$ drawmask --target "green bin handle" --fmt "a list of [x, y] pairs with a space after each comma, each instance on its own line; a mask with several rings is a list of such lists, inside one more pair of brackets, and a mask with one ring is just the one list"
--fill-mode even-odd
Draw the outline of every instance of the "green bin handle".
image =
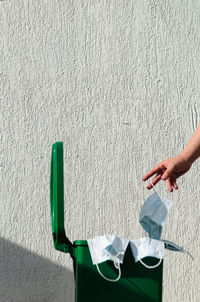
[[73, 250], [73, 245], [70, 241], [66, 236], [64, 226], [64, 188], [63, 165], [63, 142], [57, 142], [52, 145], [51, 165], [50, 180], [50, 206], [51, 218], [52, 228], [53, 240], [55, 249], [59, 250], [66, 253], [70, 253], [72, 256]]

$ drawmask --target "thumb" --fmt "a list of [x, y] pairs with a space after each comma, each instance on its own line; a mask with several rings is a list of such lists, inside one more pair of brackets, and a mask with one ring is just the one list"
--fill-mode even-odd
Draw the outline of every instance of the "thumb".
[[172, 173], [174, 169], [174, 167], [172, 166], [170, 167], [167, 168], [167, 169], [163, 174], [161, 178], [163, 180], [167, 179]]

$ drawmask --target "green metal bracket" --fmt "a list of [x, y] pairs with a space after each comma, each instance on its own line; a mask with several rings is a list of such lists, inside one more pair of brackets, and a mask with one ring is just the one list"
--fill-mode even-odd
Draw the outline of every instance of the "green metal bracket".
[[51, 214], [52, 230], [54, 246], [57, 250], [73, 255], [73, 246], [69, 239], [66, 236], [64, 226], [64, 187], [63, 164], [63, 142], [56, 142], [52, 147], [51, 163], [50, 184], [50, 208]]

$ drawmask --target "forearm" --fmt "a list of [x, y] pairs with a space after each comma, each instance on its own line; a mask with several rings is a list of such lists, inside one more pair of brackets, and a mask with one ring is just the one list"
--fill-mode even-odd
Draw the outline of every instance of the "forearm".
[[199, 157], [200, 157], [200, 123], [198, 127], [189, 141], [182, 152], [181, 151], [181, 155], [183, 155], [185, 159], [192, 163]]

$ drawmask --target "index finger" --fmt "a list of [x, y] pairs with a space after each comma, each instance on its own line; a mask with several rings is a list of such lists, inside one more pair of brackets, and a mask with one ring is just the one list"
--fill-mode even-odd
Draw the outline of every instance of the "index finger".
[[145, 181], [150, 177], [155, 174], [161, 172], [162, 172], [162, 170], [166, 168], [162, 162], [160, 163], [150, 170], [147, 174], [142, 177], [142, 180]]

